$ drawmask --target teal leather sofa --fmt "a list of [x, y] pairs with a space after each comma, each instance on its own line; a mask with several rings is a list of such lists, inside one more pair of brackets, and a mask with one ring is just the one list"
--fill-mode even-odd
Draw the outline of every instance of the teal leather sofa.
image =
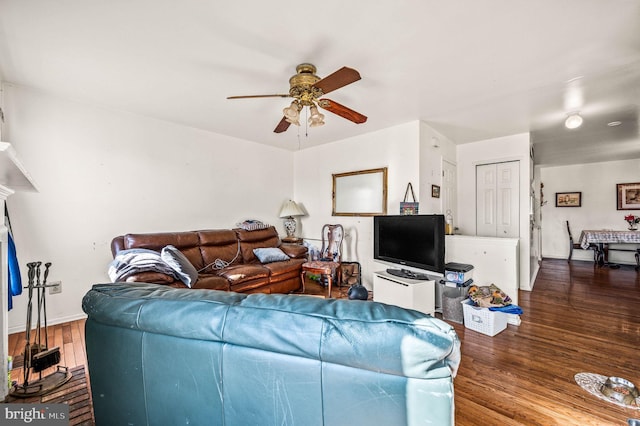
[[273, 294], [244, 294], [211, 290], [187, 290], [146, 283], [96, 284], [83, 298], [83, 308], [88, 316], [86, 323], [86, 346], [96, 424], [101, 425], [375, 425], [454, 425], [454, 378], [460, 361], [460, 343], [452, 327], [443, 321], [418, 312], [376, 302], [326, 299], [304, 296]]

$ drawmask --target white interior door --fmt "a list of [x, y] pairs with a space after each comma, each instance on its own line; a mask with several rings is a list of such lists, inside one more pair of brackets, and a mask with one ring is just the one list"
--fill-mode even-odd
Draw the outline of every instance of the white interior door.
[[519, 161], [500, 163], [496, 165], [497, 186], [496, 227], [496, 237], [504, 237], [519, 238]]
[[496, 164], [481, 165], [476, 167], [476, 198], [477, 202], [476, 217], [476, 234], [479, 236], [491, 236], [495, 237], [497, 229], [496, 224]]
[[456, 226], [457, 220], [457, 180], [456, 176], [457, 172], [456, 165], [447, 161], [443, 160], [442, 168], [443, 172], [443, 176], [441, 193], [443, 206], [443, 213], [446, 214], [450, 210], [453, 220], [453, 225]]
[[476, 235], [483, 236], [519, 238], [519, 161], [508, 162], [480, 165], [476, 167], [476, 198], [477, 202], [476, 219]]

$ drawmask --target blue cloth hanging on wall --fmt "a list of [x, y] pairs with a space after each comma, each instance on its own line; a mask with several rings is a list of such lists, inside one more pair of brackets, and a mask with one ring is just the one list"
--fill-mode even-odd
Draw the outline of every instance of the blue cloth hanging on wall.
[[13, 296], [21, 295], [22, 291], [22, 286], [20, 270], [16, 252], [15, 244], [11, 233], [9, 233], [8, 244], [8, 285], [9, 289], [8, 294], [8, 310], [11, 310], [13, 306], [12, 300]]
[[8, 259], [8, 310], [11, 310], [13, 306], [12, 297], [22, 294], [22, 286], [20, 270], [15, 245], [12, 234], [8, 211], [5, 203], [5, 221], [8, 227], [8, 251], [7, 255]]

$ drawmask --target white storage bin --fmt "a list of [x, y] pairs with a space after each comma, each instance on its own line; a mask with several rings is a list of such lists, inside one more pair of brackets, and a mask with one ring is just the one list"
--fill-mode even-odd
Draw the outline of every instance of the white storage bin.
[[462, 301], [463, 309], [464, 323], [465, 327], [490, 336], [494, 336], [502, 331], [506, 329], [508, 317], [506, 313], [494, 311], [491, 311], [487, 308], [482, 308], [471, 305], [468, 300]]

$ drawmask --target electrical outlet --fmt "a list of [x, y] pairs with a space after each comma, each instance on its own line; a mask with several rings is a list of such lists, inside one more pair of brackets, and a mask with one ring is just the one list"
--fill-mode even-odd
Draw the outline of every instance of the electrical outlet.
[[62, 292], [62, 287], [61, 289], [62, 282], [60, 281], [52, 281], [46, 284], [51, 287], [49, 287], [49, 294], [58, 294]]

